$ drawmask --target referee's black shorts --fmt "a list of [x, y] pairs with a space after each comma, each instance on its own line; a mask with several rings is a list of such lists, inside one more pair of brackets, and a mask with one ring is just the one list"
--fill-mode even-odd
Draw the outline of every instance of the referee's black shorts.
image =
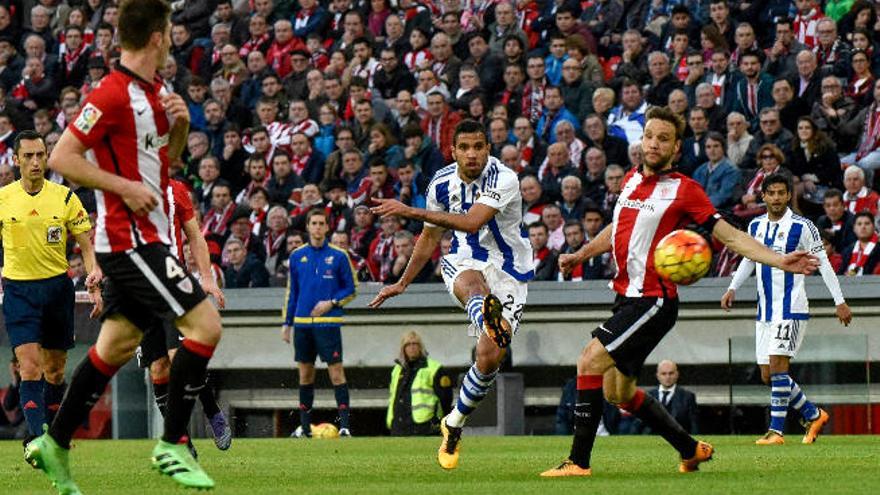
[[121, 314], [143, 331], [154, 330], [164, 332], [162, 320], [173, 321], [199, 304], [206, 296], [197, 280], [184, 268], [164, 244], [152, 243], [128, 251], [115, 253], [97, 253], [96, 257], [105, 277], [105, 285], [102, 293], [105, 307], [101, 318], [116, 314]]
[[612, 308], [613, 316], [593, 331], [591, 335], [599, 340], [614, 360], [617, 368], [624, 375], [634, 377], [638, 376], [647, 357], [675, 324], [678, 316], [678, 299], [650, 297], [635, 298], [618, 295]]

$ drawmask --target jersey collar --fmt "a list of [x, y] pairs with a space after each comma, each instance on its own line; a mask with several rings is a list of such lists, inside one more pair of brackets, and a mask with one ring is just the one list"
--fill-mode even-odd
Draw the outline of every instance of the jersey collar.
[[135, 80], [143, 86], [148, 87], [154, 90], [154, 91], [158, 91], [158, 89], [161, 85], [161, 80], [158, 75], [155, 77], [153, 82], [148, 81], [130, 69], [121, 64], [121, 62], [117, 62], [114, 68], [118, 71], [122, 73]]

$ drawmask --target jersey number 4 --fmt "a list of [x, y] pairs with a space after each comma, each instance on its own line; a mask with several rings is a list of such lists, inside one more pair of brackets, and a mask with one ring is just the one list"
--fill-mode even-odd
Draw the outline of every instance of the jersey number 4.
[[179, 264], [175, 258], [168, 256], [165, 261], [166, 269], [166, 279], [172, 280], [178, 278], [182, 279], [186, 277], [186, 273], [182, 267]]

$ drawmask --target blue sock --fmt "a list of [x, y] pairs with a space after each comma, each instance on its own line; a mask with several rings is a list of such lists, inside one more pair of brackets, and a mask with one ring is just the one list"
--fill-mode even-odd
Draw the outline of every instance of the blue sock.
[[455, 427], [462, 427], [468, 415], [473, 412], [489, 391], [494, 381], [497, 374], [497, 370], [489, 374], [483, 374], [477, 368], [475, 363], [470, 369], [463, 380], [456, 406], [446, 421], [448, 426]]
[[483, 320], [482, 309], [484, 298], [482, 295], [475, 295], [470, 298], [467, 303], [466, 308], [470, 320], [481, 332], [483, 327]]
[[791, 380], [788, 373], [777, 373], [771, 375], [771, 392], [770, 423], [769, 430], [776, 432], [782, 435], [784, 431], [786, 417], [792, 391]]
[[299, 388], [299, 395], [300, 405], [299, 403], [301, 425], [303, 433], [311, 433], [311, 414], [314, 398], [314, 384], [305, 385], [301, 384]]
[[334, 393], [338, 408], [339, 424], [340, 428], [349, 428], [349, 392], [347, 384], [344, 383], [339, 385], [334, 386]]
[[56, 384], [45, 382], [43, 394], [46, 411], [45, 416], [47, 424], [51, 424], [59, 408], [66, 390], [66, 383]]
[[803, 392], [795, 381], [791, 378], [791, 394], [790, 407], [800, 412], [802, 418], [808, 421], [813, 421], [819, 417], [819, 410], [812, 402], [808, 400]]
[[43, 425], [45, 422], [45, 409], [43, 395], [43, 381], [42, 380], [22, 380], [20, 384], [20, 404], [28, 426], [29, 434], [38, 436], [43, 434]]

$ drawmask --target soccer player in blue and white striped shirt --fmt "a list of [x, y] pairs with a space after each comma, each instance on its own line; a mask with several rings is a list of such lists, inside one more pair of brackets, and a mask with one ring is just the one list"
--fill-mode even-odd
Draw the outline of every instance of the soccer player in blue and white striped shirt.
[[[804, 287], [804, 275], [790, 273], [758, 263], [757, 270], [758, 306], [756, 321], [756, 355], [763, 381], [771, 386], [771, 414], [768, 432], [756, 441], [757, 445], [784, 445], [783, 434], [788, 408], [792, 407], [800, 413], [807, 431], [802, 443], [813, 443], [829, 418], [828, 413], [810, 402], [789, 373], [790, 360], [795, 356], [802, 342], [809, 317], [808, 301]], [[775, 251], [785, 254], [798, 250], [808, 251], [820, 260], [820, 273], [835, 302], [837, 316], [842, 324], [848, 325], [853, 317], [843, 297], [836, 275], [827, 257], [818, 229], [811, 221], [794, 213], [788, 206], [792, 196], [792, 186], [788, 175], [772, 174], [762, 182], [763, 197], [767, 206], [767, 213], [752, 220], [748, 228], [749, 234]], [[721, 302], [722, 309], [728, 310], [732, 307], [736, 291], [755, 269], [755, 262], [743, 258]]]

